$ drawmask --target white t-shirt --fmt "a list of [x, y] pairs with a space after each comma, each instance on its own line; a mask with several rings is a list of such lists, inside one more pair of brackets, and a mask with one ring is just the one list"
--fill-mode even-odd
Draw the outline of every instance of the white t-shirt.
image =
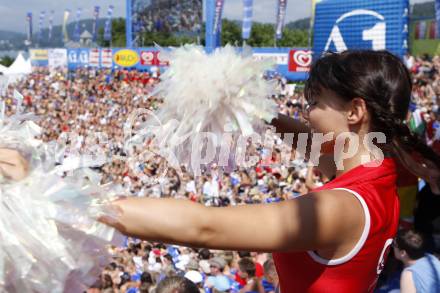
[[138, 256], [133, 256], [133, 261], [135, 264], [136, 268], [138, 271], [142, 271], [143, 269], [143, 264], [142, 257]]
[[187, 182], [185, 191], [191, 193], [197, 193], [196, 191], [196, 187], [195, 182], [196, 181], [192, 180], [188, 182]]
[[203, 185], [203, 191], [202, 191], [204, 196], [208, 197], [212, 197], [213, 196], [212, 183], [210, 181], [206, 181]]
[[404, 61], [407, 68], [410, 69], [414, 66], [414, 63], [415, 61], [413, 56], [409, 56], [407, 59], [407, 57], [403, 58], [405, 59]]

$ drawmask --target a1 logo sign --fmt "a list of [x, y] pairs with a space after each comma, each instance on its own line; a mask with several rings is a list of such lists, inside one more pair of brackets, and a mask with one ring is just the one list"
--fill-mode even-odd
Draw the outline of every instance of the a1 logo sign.
[[69, 64], [70, 63], [77, 63], [77, 53], [74, 51], [70, 51], [68, 55]]
[[336, 20], [336, 22], [333, 27], [324, 49], [325, 52], [330, 50], [330, 47], [333, 42], [335, 48], [337, 52], [341, 52], [349, 49], [342, 35], [340, 28], [341, 23], [346, 19], [354, 17], [365, 16], [371, 16], [377, 19], [377, 22], [371, 27], [363, 30], [362, 35], [362, 41], [371, 41], [371, 50], [386, 50], [386, 24], [384, 16], [372, 10], [360, 9], [356, 9], [344, 14]]
[[84, 51], [81, 51], [80, 56], [79, 54], [79, 59], [80, 63], [86, 64], [89, 63], [89, 57], [88, 52]]

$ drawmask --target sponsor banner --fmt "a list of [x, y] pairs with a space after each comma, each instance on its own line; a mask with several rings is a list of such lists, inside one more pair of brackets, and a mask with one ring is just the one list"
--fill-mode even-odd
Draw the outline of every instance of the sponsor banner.
[[51, 10], [50, 12], [49, 19], [48, 36], [48, 40], [49, 42], [52, 38], [53, 23], [54, 15], [55, 14], [54, 10]]
[[44, 49], [31, 49], [30, 51], [30, 55], [31, 61], [35, 61], [46, 60], [47, 62], [48, 58], [48, 50]]
[[[406, 53], [408, 45], [408, 26], [409, 0], [353, 0], [349, 1], [343, 0], [321, 0], [316, 5], [316, 12], [314, 28], [314, 34], [313, 55], [317, 58], [327, 51], [340, 52], [350, 49], [387, 50], [401, 57]], [[424, 35], [426, 31], [426, 23], [419, 26], [420, 35]]]
[[134, 67], [138, 64], [139, 60], [140, 60], [139, 55], [136, 51], [129, 49], [123, 49], [119, 50], [114, 50], [113, 58], [114, 64], [123, 67]]
[[51, 69], [67, 67], [68, 61], [67, 54], [67, 50], [65, 49], [49, 49], [48, 52], [48, 65]]
[[253, 7], [253, 0], [243, 0], [243, 12], [242, 31], [242, 37], [245, 41], [246, 40], [250, 38], [251, 29], [252, 27]]
[[152, 50], [148, 51], [142, 51], [141, 49], [140, 54], [140, 65], [145, 66], [168, 66], [169, 62], [168, 61], [161, 58], [161, 52]]
[[[268, 75], [278, 74], [285, 77], [287, 79], [293, 81], [301, 81], [307, 79], [308, 75], [308, 71], [290, 71], [289, 69], [290, 63], [289, 65], [291, 51], [301, 51], [306, 52], [310, 51], [310, 48], [288, 48], [253, 48], [253, 55], [254, 59], [259, 60], [268, 60], [272, 61], [274, 65], [273, 70], [268, 72]], [[300, 59], [303, 60], [303, 58]]]
[[70, 10], [68, 9], [66, 9], [64, 13], [63, 19], [62, 30], [64, 38], [64, 43], [68, 42], [69, 41], [69, 37], [67, 29], [67, 25], [68, 19], [70, 15]]
[[278, 6], [276, 18], [277, 19], [276, 24], [276, 37], [277, 39], [281, 39], [282, 37], [282, 32], [284, 25], [286, 13], [287, 5], [287, 0], [278, 0]]
[[439, 36], [440, 30], [440, 0], [436, 0], [435, 3], [435, 17], [436, 19], [435, 24], [436, 38], [440, 37]]
[[221, 33], [222, 21], [222, 16], [224, 4], [224, 0], [216, 0], [215, 3], [215, 12], [213, 22], [213, 34], [217, 35], [215, 34]]
[[310, 50], [290, 50], [289, 55], [288, 70], [291, 72], [309, 72], [311, 64], [312, 64], [312, 51]]
[[26, 41], [26, 45], [30, 45], [32, 42], [32, 32], [33, 28], [32, 21], [32, 12], [28, 12], [26, 18], [26, 24], [27, 22], [26, 29], [26, 33], [27, 37]]
[[415, 38], [418, 39], [424, 39], [426, 38], [427, 22], [425, 21], [421, 21], [417, 23], [416, 26]]
[[112, 49], [102, 49], [101, 52], [101, 67], [107, 68], [111, 68], [113, 64], [112, 57]]
[[29, 50], [30, 54], [31, 64], [33, 66], [39, 67], [43, 67], [48, 66], [48, 50], [42, 49], [33, 49]]
[[43, 24], [45, 19], [46, 13], [45, 11], [41, 11], [40, 13], [39, 20], [39, 26], [38, 41], [41, 42], [43, 37]]
[[90, 55], [89, 49], [68, 49], [68, 54], [67, 52], [68, 58], [68, 68], [71, 69], [75, 69], [79, 67], [85, 67], [89, 66], [89, 53]]
[[289, 57], [287, 52], [285, 53], [255, 53], [253, 54], [253, 58], [258, 61], [269, 60], [273, 61], [275, 64], [280, 65], [288, 65], [288, 59]]
[[112, 18], [114, 7], [113, 5], [110, 5], [107, 12], [107, 18], [104, 25], [104, 40], [109, 41], [111, 41], [112, 37]]
[[[33, 63], [39, 59], [46, 63], [38, 66], [47, 66], [47, 60], [51, 59], [51, 67], [67, 65], [70, 70], [83, 66], [93, 66], [103, 68], [110, 68], [114, 69], [121, 68], [132, 68], [143, 71], [147, 71], [160, 70], [162, 74], [169, 64], [169, 60], [165, 59], [165, 55], [155, 47], [146, 47], [137, 49], [118, 48], [112, 49], [100, 49], [96, 48], [92, 49], [85, 48], [73, 49], [59, 49], [51, 50], [49, 55], [48, 50], [34, 49], [30, 50], [31, 57]], [[274, 65], [273, 73], [278, 73], [290, 80], [303, 80], [307, 78], [308, 73], [305, 66], [310, 62], [307, 57], [310, 52], [310, 48], [253, 48], [253, 59], [263, 61], [271, 61]], [[296, 64], [291, 64], [295, 56], [297, 60]], [[292, 70], [296, 65], [296, 71]], [[240, 51], [241, 47], [236, 49]], [[61, 51], [61, 53], [56, 52]]]
[[74, 31], [73, 39], [78, 42], [80, 39], [80, 21], [82, 10], [81, 8], [78, 8], [76, 12], [76, 20], [75, 24]]
[[94, 18], [93, 23], [92, 30], [93, 42], [95, 42], [97, 41], [98, 27], [98, 23], [100, 8], [100, 6], [96, 6], [94, 7], [93, 18]]
[[97, 50], [96, 48], [94, 49], [90, 49], [89, 58], [89, 65], [95, 67], [99, 67], [100, 64], [99, 60], [100, 56], [100, 52], [98, 48]]
[[436, 21], [434, 20], [435, 21], [431, 21], [429, 25], [429, 29], [428, 36], [429, 39], [436, 39], [437, 37], [437, 33], [436, 29], [437, 29]]

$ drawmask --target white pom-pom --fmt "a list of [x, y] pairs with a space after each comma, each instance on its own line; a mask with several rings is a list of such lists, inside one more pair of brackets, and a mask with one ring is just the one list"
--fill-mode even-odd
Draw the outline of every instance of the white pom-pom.
[[83, 179], [84, 176], [95, 177], [91, 170], [82, 168], [83, 165], [91, 165], [90, 158], [79, 156], [71, 159], [60, 166], [63, 171], [78, 171], [78, 176], [62, 178], [58, 175], [54, 157], [58, 144], [46, 144], [36, 138], [42, 131], [32, 120], [33, 115], [25, 114], [0, 118], [0, 147], [19, 151], [22, 156], [28, 160], [30, 168], [29, 175], [19, 182], [3, 178], [0, 182], [0, 292], [82, 292], [99, 277], [99, 272], [110, 259], [106, 245], [118, 235], [114, 230], [96, 221], [97, 217], [104, 215], [113, 216], [114, 212], [107, 207], [111, 200], [117, 196], [110, 186], [99, 186]]
[[160, 109], [144, 128], [148, 130], [149, 134], [153, 134], [161, 149], [168, 151], [172, 148], [173, 159], [168, 156], [167, 160], [182, 165], [188, 165], [191, 155], [194, 155], [194, 149], [199, 147], [200, 142], [197, 138], [200, 133], [210, 133], [210, 137], [215, 137], [217, 142], [214, 148], [218, 148], [223, 134], [228, 131], [236, 139], [238, 135], [248, 136], [256, 132], [261, 132], [265, 125], [264, 121], [270, 121], [277, 115], [276, 103], [269, 98], [273, 93], [275, 85], [263, 78], [265, 71], [271, 69], [273, 64], [254, 60], [252, 56], [239, 53], [236, 48], [229, 46], [215, 50], [212, 54], [206, 54], [203, 47], [188, 45], [164, 53], [170, 61], [170, 66], [161, 77], [162, 81], [152, 95], [157, 95], [163, 98], [163, 104]]

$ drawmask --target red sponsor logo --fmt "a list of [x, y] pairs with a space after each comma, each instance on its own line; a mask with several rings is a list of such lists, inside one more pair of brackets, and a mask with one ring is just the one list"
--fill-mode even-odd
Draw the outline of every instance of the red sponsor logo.
[[308, 50], [290, 50], [289, 55], [289, 57], [288, 68], [290, 72], [309, 72], [312, 61], [312, 51]]
[[160, 51], [141, 51], [141, 61], [140, 59], [141, 65], [148, 66], [168, 66], [169, 64], [170, 63], [166, 60], [163, 60], [161, 57]]

